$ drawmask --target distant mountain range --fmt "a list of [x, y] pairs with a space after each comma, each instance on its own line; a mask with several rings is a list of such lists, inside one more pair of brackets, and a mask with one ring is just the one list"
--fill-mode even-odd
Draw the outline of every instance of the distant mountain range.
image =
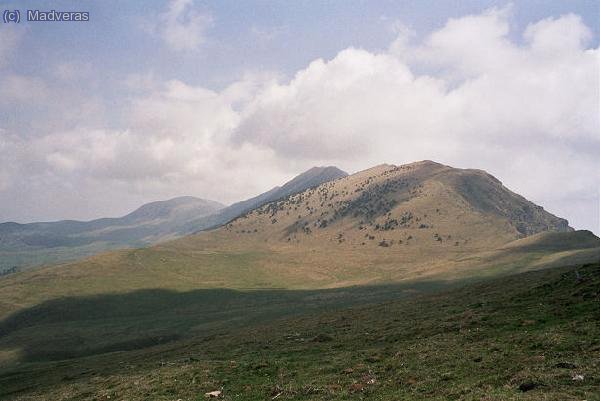
[[140, 247], [207, 229], [217, 227], [252, 209], [267, 203], [318, 185], [324, 182], [346, 176], [346, 173], [334, 167], [314, 167], [281, 186], [250, 199], [226, 207], [218, 202], [186, 196], [146, 204], [125, 216], [117, 218], [103, 218], [85, 222], [71, 220], [22, 224], [10, 222], [0, 224], [0, 272], [12, 272], [25, 268], [43, 264], [63, 262], [91, 255], [102, 251], [127, 247]]

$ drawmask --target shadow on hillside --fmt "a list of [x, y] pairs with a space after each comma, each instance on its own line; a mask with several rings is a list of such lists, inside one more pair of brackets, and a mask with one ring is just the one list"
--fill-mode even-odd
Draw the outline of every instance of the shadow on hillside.
[[84, 297], [71, 297], [52, 300], [18, 312], [0, 322], [0, 349], [21, 349], [21, 361], [44, 361], [74, 358], [116, 351], [126, 351], [144, 348], [195, 335], [206, 336], [225, 333], [250, 324], [265, 322], [276, 318], [353, 306], [376, 303], [450, 287], [448, 283], [439, 281], [320, 290], [289, 290], [271, 289], [249, 290], [203, 289], [185, 292], [154, 289], [137, 291], [124, 294], [106, 294]]

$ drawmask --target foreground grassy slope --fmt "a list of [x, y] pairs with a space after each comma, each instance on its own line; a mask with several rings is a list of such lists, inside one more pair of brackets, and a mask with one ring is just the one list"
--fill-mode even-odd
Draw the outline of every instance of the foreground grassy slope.
[[401, 284], [358, 287], [323, 290], [243, 290], [209, 289], [180, 292], [165, 290], [144, 290], [121, 294], [106, 294], [83, 297], [71, 297], [56, 299], [19, 311], [0, 322], [0, 367], [13, 366], [20, 363], [83, 357], [107, 352], [139, 349], [154, 345], [196, 336], [214, 334], [225, 328], [230, 330], [261, 322], [267, 322], [280, 317], [298, 315], [408, 297], [450, 287], [446, 282], [420, 281]]
[[[54, 267], [7, 277], [0, 281], [2, 320], [0, 324], [0, 366], [10, 366], [23, 361], [56, 360], [122, 350], [130, 350], [215, 332], [225, 327], [242, 327], [250, 323], [291, 315], [412, 296], [487, 278], [503, 276], [532, 269], [600, 259], [599, 240], [589, 232], [572, 232], [556, 234], [544, 234], [516, 241], [494, 251], [454, 255], [461, 258], [451, 261], [436, 253], [421, 257], [420, 264], [399, 265], [398, 261], [408, 256], [392, 248], [372, 247], [370, 252], [359, 252], [333, 248], [330, 252], [303, 252], [301, 247], [293, 246], [286, 249], [263, 248], [250, 251], [247, 242], [236, 243], [237, 249], [186, 248], [181, 241], [168, 246], [102, 255], [77, 264]], [[339, 284], [357, 282], [364, 285], [348, 288]], [[328, 286], [336, 288], [318, 290]]]
[[8, 400], [95, 400], [202, 400], [206, 391], [222, 390], [224, 399], [264, 400], [273, 398], [287, 400], [453, 400], [599, 400], [600, 381], [600, 263], [576, 268], [560, 268], [524, 273], [451, 290], [375, 305], [360, 306], [302, 317], [275, 319], [244, 328], [223, 326], [213, 334], [136, 351], [112, 353], [56, 362], [25, 363], [0, 373], [0, 393]]
[[243, 237], [232, 240], [227, 230], [217, 230], [154, 247], [103, 254], [74, 263], [50, 267], [0, 278], [0, 318], [54, 299], [111, 294], [123, 294], [144, 290], [165, 290], [181, 292], [203, 289], [300, 289], [339, 288], [354, 285], [366, 285], [413, 282], [418, 280], [450, 282], [511, 274], [529, 269], [587, 262], [600, 259], [600, 240], [588, 232], [557, 233], [550, 243], [536, 244], [536, 238], [546, 242], [544, 235], [507, 244], [496, 249], [478, 251], [451, 248], [410, 246], [398, 247], [354, 247], [343, 244], [326, 246], [299, 244], [267, 244], [252, 237]]

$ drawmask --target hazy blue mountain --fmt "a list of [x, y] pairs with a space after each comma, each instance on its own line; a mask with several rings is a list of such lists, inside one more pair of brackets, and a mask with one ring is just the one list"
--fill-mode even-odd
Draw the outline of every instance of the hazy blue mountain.
[[213, 214], [225, 206], [217, 202], [187, 196], [149, 203], [122, 217], [114, 218], [103, 218], [90, 221], [80, 221], [68, 220], [53, 222], [41, 222], [22, 224], [12, 222], [0, 224], [0, 271], [14, 267], [23, 267], [70, 260], [105, 250], [131, 246], [144, 246], [170, 237], [183, 225], [192, 219]]
[[114, 218], [103, 218], [90, 221], [80, 221], [68, 220], [53, 222], [40, 222], [24, 224], [9, 222], [0, 224], [0, 274], [38, 265], [63, 262], [89, 256], [102, 251], [127, 247], [141, 247], [195, 232], [219, 226], [259, 206], [318, 185], [324, 182], [343, 177], [348, 174], [334, 167], [314, 167], [282, 185], [250, 199], [226, 207], [218, 202], [187, 196], [149, 203], [122, 217]]

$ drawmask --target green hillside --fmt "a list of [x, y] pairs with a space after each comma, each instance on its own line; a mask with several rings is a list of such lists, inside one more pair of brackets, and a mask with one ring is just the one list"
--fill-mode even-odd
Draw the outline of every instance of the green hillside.
[[[449, 290], [423, 294], [372, 305], [369, 293], [358, 288], [346, 289], [346, 299], [359, 299], [363, 304], [349, 309], [315, 310], [308, 316], [277, 318], [274, 314], [265, 319], [263, 307], [307, 310], [311, 301], [333, 299], [336, 290], [324, 290], [300, 296], [291, 292], [273, 293], [261, 301], [265, 294], [213, 294], [201, 302], [201, 295], [180, 294], [179, 305], [189, 305], [188, 314], [175, 313], [180, 322], [186, 322], [191, 310], [203, 304], [206, 309], [221, 299], [221, 323], [204, 334], [166, 344], [133, 351], [119, 351], [53, 362], [41, 362], [52, 355], [36, 355], [38, 362], [26, 362], [0, 372], [0, 394], [7, 400], [76, 400], [202, 400], [206, 392], [221, 390], [224, 400], [262, 400], [269, 399], [298, 400], [451, 400], [598, 400], [600, 384], [600, 325], [600, 264], [590, 264], [583, 267], [560, 268], [524, 273]], [[36, 326], [41, 333], [54, 318], [42, 309], [25, 321]], [[98, 315], [88, 315], [85, 305], [80, 305], [79, 325], [92, 324]], [[128, 331], [138, 323], [130, 315], [114, 321]], [[114, 297], [96, 301], [120, 304], [132, 299]], [[402, 297], [400, 288], [388, 288], [382, 291]], [[246, 304], [244, 311], [230, 308], [236, 304]], [[249, 313], [254, 321], [236, 319]], [[148, 299], [165, 300], [149, 293]], [[164, 305], [165, 309], [173, 307], [173, 301]], [[137, 306], [127, 302], [134, 311]]]

